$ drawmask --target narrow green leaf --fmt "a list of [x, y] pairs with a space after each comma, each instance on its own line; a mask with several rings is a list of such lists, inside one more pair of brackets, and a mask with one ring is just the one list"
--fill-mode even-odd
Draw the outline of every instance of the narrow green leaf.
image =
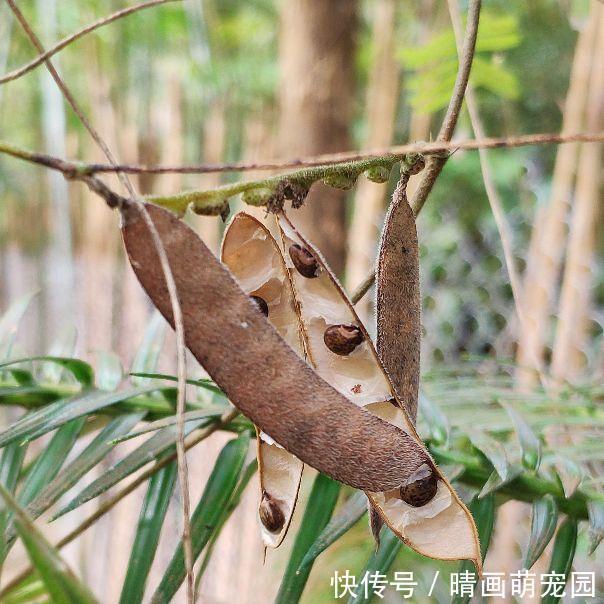
[[[206, 389], [216, 394], [224, 395], [223, 391], [211, 380], [206, 378], [201, 378], [197, 379], [187, 379], [185, 383]], [[178, 378], [175, 376], [167, 374], [140, 372], [131, 372], [130, 376], [143, 378], [165, 380], [177, 382]]]
[[36, 382], [31, 372], [27, 370], [21, 369], [13, 368], [9, 370], [9, 371], [14, 380], [21, 386], [35, 386]]
[[[173, 448], [178, 435], [178, 427], [174, 425], [163, 429], [143, 443], [85, 488], [54, 516], [53, 520], [71, 511], [103, 493], [119, 482], [133, 473], [143, 466], [159, 458], [169, 449]], [[202, 419], [185, 424], [185, 436], [203, 424], [207, 421]]]
[[300, 570], [313, 563], [316, 558], [332, 544], [355, 525], [363, 516], [367, 510], [367, 497], [362, 491], [355, 491], [353, 495], [342, 505], [338, 512], [328, 523], [308, 550], [300, 564], [299, 570]]
[[[370, 557], [360, 575], [362, 577], [376, 575], [373, 573], [379, 573], [379, 575], [386, 575], [402, 546], [402, 543], [387, 526], [383, 526], [380, 535], [380, 547]], [[372, 590], [359, 587], [355, 596], [349, 598], [348, 604], [367, 604], [373, 599], [374, 595]]]
[[71, 420], [92, 413], [130, 398], [153, 391], [154, 387], [149, 388], [139, 388], [110, 393], [94, 390], [80, 394], [68, 399], [62, 399], [46, 406], [27, 415], [12, 425], [0, 434], [0, 448], [16, 440], [33, 440], [57, 428]]
[[438, 444], [444, 444], [448, 442], [450, 433], [450, 425], [448, 420], [440, 408], [432, 398], [427, 396], [420, 390], [419, 399], [419, 411], [421, 416], [429, 427], [431, 436]]
[[32, 299], [37, 292], [29, 292], [20, 297], [12, 303], [0, 319], [0, 360], [9, 356], [19, 323], [22, 317], [26, 311]]
[[17, 501], [21, 507], [27, 506], [58, 473], [69, 453], [72, 449], [86, 421], [86, 417], [80, 417], [65, 424], [58, 429], [43, 452], [39, 455], [23, 483], [17, 495]]
[[541, 458], [541, 443], [531, 428], [526, 422], [510, 405], [503, 404], [516, 430], [522, 451], [522, 463], [527, 469], [536, 470], [539, 466]]
[[[566, 578], [569, 578], [569, 574], [575, 554], [578, 534], [578, 524], [576, 520], [568, 517], [559, 527], [555, 538], [549, 570], [549, 573], [556, 573], [562, 575]], [[541, 604], [556, 604], [561, 598], [553, 594], [542, 596]]]
[[[200, 500], [191, 518], [191, 535], [194, 560], [198, 557], [211, 536], [220, 519], [222, 513], [237, 485], [249, 447], [249, 433], [245, 433], [228, 442], [222, 450], [218, 457]], [[170, 602], [186, 577], [183, 548], [181, 543], [177, 548], [165, 573], [151, 601], [155, 604], [162, 604]]]
[[530, 569], [540, 557], [545, 548], [552, 538], [555, 532], [558, 516], [558, 510], [555, 500], [552, 495], [547, 495], [540, 499], [534, 502], [532, 506], [531, 529], [530, 537], [525, 556], [523, 565], [526, 570]]
[[39, 361], [55, 364], [69, 371], [75, 378], [79, 382], [85, 387], [91, 387], [94, 382], [94, 371], [89, 364], [79, 359], [74, 358], [44, 355], [14, 359], [0, 363], [0, 369], [17, 364]]
[[141, 509], [135, 539], [131, 550], [127, 573], [123, 586], [120, 599], [120, 604], [132, 604], [142, 602], [149, 571], [155, 556], [159, 539], [174, 486], [177, 469], [176, 463], [172, 462], [157, 472], [150, 478], [146, 494]]
[[[131, 367], [131, 372], [136, 373], [152, 372], [155, 371], [164, 341], [166, 324], [165, 321], [159, 312], [155, 310], [148, 325], [144, 335], [143, 340], [136, 354]], [[149, 384], [149, 379], [136, 378], [132, 380], [133, 384], [140, 386]]]
[[328, 523], [335, 507], [341, 487], [340, 483], [322, 474], [317, 474], [306, 507], [304, 515], [294, 543], [275, 603], [280, 604], [293, 604], [299, 601], [312, 569], [312, 562], [299, 571], [300, 565], [306, 554]]
[[89, 604], [97, 602], [88, 589], [70, 570], [57, 551], [46, 539], [2, 484], [0, 486], [0, 496], [14, 516], [19, 535], [24, 544], [33, 566], [39, 572], [50, 595], [53, 604]]
[[[469, 509], [474, 519], [478, 533], [482, 559], [485, 559], [489, 548], [495, 522], [496, 509], [494, 496], [492, 493], [483, 498], [476, 498], [469, 504]], [[458, 568], [458, 573], [474, 573], [477, 582], [478, 577], [475, 569], [473, 565], [470, 561], [466, 560], [461, 562]], [[467, 604], [470, 599], [469, 595], [458, 595], [453, 595], [451, 600], [452, 604]]]
[[0, 405], [9, 406], [19, 406], [31, 409], [47, 405], [62, 398], [66, 395], [57, 389], [36, 385], [24, 385], [20, 386], [0, 388]]
[[[29, 470], [17, 495], [16, 500], [19, 505], [23, 507], [27, 506], [45, 486], [56, 476], [69, 453], [72, 449], [86, 421], [86, 418], [77, 418], [59, 428], [43, 451], [38, 456]], [[9, 525], [6, 534], [6, 547], [5, 556], [13, 542], [14, 528]]]
[[483, 486], [478, 496], [480, 498], [486, 497], [488, 495], [495, 492], [524, 473], [525, 469], [521, 466], [517, 464], [513, 464], [508, 468], [505, 480], [500, 477], [497, 471], [493, 471]]
[[97, 354], [96, 373], [96, 383], [98, 387], [103, 390], [110, 391], [116, 390], [123, 378], [123, 371], [119, 357], [115, 353], [100, 350]]
[[[40, 578], [38, 573], [33, 573], [18, 585], [17, 585], [7, 594], [2, 597], [2, 604], [30, 604], [33, 602], [48, 601], [48, 592], [44, 583]], [[42, 599], [46, 595], [46, 600]]]
[[[150, 432], [154, 432], [166, 427], [175, 425], [178, 421], [176, 416], [170, 416], [152, 422], [148, 422], [144, 427], [139, 430], [122, 435], [113, 440], [114, 444], [135, 438]], [[201, 410], [185, 412], [184, 417], [185, 424], [201, 419], [220, 417], [227, 410], [227, 406], [219, 405], [214, 405]]]
[[199, 586], [204, 573], [211, 558], [215, 544], [220, 536], [222, 529], [235, 509], [239, 504], [242, 496], [249, 482], [256, 472], [258, 468], [257, 459], [250, 462], [242, 473], [236, 488], [212, 534], [212, 536], [205, 550], [204, 556], [200, 564], [195, 581], [195, 592], [198, 592]]
[[[71, 324], [66, 326], [54, 337], [48, 356], [53, 357], [73, 357], [75, 352], [77, 340], [77, 331], [75, 325]], [[58, 383], [62, 381], [65, 367], [60, 364], [44, 363], [41, 368], [41, 381], [53, 383]]]
[[504, 444], [486, 434], [486, 433], [471, 429], [466, 432], [473, 446], [481, 452], [491, 463], [493, 467], [502, 481], [506, 481], [510, 465]]
[[64, 468], [39, 494], [26, 509], [31, 517], [36, 518], [47, 510], [63, 495], [79, 482], [81, 478], [101, 461], [106, 458], [107, 454], [114, 448], [113, 439], [127, 432], [144, 418], [144, 412], [140, 412], [117, 417], [109, 422], [89, 444], [80, 455]]
[[596, 501], [591, 501], [587, 503], [589, 522], [589, 555], [593, 554], [604, 537], [604, 503]]
[[[4, 448], [0, 461], [0, 482], [11, 494], [14, 493], [21, 470], [27, 447], [18, 443], [13, 443]], [[2, 562], [5, 558], [8, 548], [7, 539], [5, 535], [8, 523], [9, 513], [4, 506], [0, 506], [0, 568]]]

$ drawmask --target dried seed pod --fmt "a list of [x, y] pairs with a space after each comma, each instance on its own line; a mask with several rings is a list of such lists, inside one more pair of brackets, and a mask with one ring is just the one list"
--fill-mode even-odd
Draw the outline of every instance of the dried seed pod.
[[403, 484], [399, 489], [400, 496], [403, 501], [414, 507], [421, 507], [425, 505], [435, 497], [438, 487], [438, 478], [432, 468], [427, 464], [422, 464]]
[[323, 338], [325, 344], [329, 350], [338, 355], [343, 356], [347, 356], [353, 352], [365, 339], [362, 331], [357, 326], [341, 324], [342, 325], [331, 325], [325, 330]]
[[393, 195], [393, 200], [386, 217], [380, 245], [376, 275], [377, 287], [376, 313], [377, 317], [377, 350], [379, 358], [391, 379], [392, 383], [410, 418], [414, 423], [417, 413], [420, 365], [421, 307], [419, 279], [419, 259], [417, 234], [414, 214], [407, 201], [405, 192], [406, 182], [402, 179]]
[[[304, 350], [291, 282], [279, 247], [267, 228], [255, 218], [245, 213], [240, 213], [235, 216], [225, 231], [222, 245], [221, 258], [247, 292], [255, 292], [250, 296], [268, 316], [268, 300], [272, 306], [269, 319], [283, 338], [300, 356], [304, 358]], [[275, 548], [281, 544], [287, 532], [295, 508], [303, 467], [302, 462], [281, 447], [257, 428], [257, 452], [262, 499], [259, 508], [262, 536], [265, 546]]]
[[266, 492], [264, 490], [259, 507], [259, 517], [264, 527], [271, 533], [280, 533], [285, 525], [285, 516], [281, 508], [281, 503]]
[[288, 249], [289, 255], [295, 267], [300, 274], [309, 279], [318, 277], [320, 273], [320, 264], [314, 256], [308, 249], [296, 244], [292, 244]]
[[255, 295], [251, 295], [250, 298], [256, 305], [260, 311], [265, 317], [269, 317], [269, 308], [267, 303], [262, 297]]
[[[428, 455], [415, 439], [400, 429], [356, 407], [309, 367], [258, 312], [227, 268], [218, 261], [193, 230], [169, 211], [146, 203], [146, 208], [159, 234], [171, 266], [183, 315], [186, 344], [208, 373], [236, 406], [268, 435], [299, 459], [345, 484], [368, 491], [387, 491], [398, 487], [418, 466], [427, 461]], [[141, 284], [164, 317], [173, 325], [172, 307], [154, 242], [138, 203], [122, 208], [122, 232], [130, 262]]]
[[[379, 360], [368, 334], [341, 287], [319, 254], [294, 227], [282, 212], [278, 218], [284, 250], [294, 243], [309, 249], [323, 266], [318, 279], [307, 280], [290, 267], [296, 296], [307, 336], [307, 352], [318, 374], [357, 405], [406, 432], [420, 446], [424, 448], [412, 422], [405, 412], [397, 392]], [[472, 517], [449, 483], [429, 458], [420, 464], [410, 461], [408, 478], [425, 465], [434, 469], [436, 480], [436, 493], [432, 493], [430, 498], [422, 491], [427, 502], [421, 507], [414, 507], [401, 499], [400, 486], [407, 486], [407, 479], [391, 491], [366, 490], [372, 508], [393, 531], [412, 548], [425, 555], [439, 559], [471, 559], [480, 571], [481, 561], [477, 533]], [[366, 343], [350, 357], [334, 355], [324, 346], [323, 335], [329, 325], [356, 325], [364, 335]], [[380, 525], [374, 513], [372, 524], [376, 531]], [[419, 494], [414, 501], [419, 501]]]
[[391, 169], [384, 166], [374, 166], [365, 171], [365, 175], [367, 178], [369, 180], [376, 183], [383, 183], [388, 182], [390, 177]]

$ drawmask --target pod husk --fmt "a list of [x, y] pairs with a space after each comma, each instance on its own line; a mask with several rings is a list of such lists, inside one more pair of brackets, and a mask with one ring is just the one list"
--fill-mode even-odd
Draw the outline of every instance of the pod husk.
[[410, 419], [415, 423], [417, 414], [420, 369], [421, 309], [418, 240], [414, 213], [409, 205], [405, 194], [407, 178], [403, 177], [399, 182], [386, 216], [380, 244], [376, 276], [377, 288], [376, 313], [377, 317], [377, 354], [394, 388]]
[[[395, 489], [429, 458], [414, 436], [364, 411], [338, 392], [309, 367], [281, 337], [241, 288], [230, 273], [209, 250], [193, 230], [167, 210], [146, 203], [146, 208], [162, 240], [172, 269], [183, 314], [185, 340], [188, 348], [230, 400], [264, 432], [298, 458], [335, 479], [359, 489], [377, 492]], [[129, 204], [122, 212], [122, 233], [130, 262], [141, 284], [164, 317], [173, 325], [172, 310], [165, 281], [153, 241], [138, 204]]]
[[[306, 279], [295, 270], [292, 263], [288, 263], [305, 330], [308, 335], [307, 352], [318, 373], [357, 405], [365, 408], [382, 419], [404, 430], [429, 456], [376, 353], [368, 333], [336, 278], [329, 269], [321, 255], [295, 228], [284, 213], [279, 213], [278, 219], [286, 261], [288, 248], [293, 243], [304, 246], [314, 254], [322, 266], [322, 273], [314, 279]], [[366, 490], [370, 504], [396, 535], [417, 552], [433, 558], [447, 560], [470, 559], [481, 573], [481, 560], [477, 531], [471, 515], [450, 484], [431, 459], [429, 463], [437, 473], [439, 481], [438, 490], [434, 498], [421, 508], [415, 508], [402, 501], [395, 490], [376, 491], [372, 489]], [[328, 324], [353, 324], [363, 330], [365, 341], [347, 357], [332, 354], [323, 343], [321, 335]], [[376, 519], [372, 518], [372, 529], [376, 529]]]
[[[238, 281], [243, 290], [249, 295], [259, 296], [267, 302], [269, 310], [268, 319], [282, 337], [301, 358], [305, 358], [304, 341], [302, 337], [290, 278], [278, 245], [269, 231], [261, 222], [247, 213], [242, 212], [235, 215], [225, 230], [221, 252], [221, 259]], [[257, 452], [261, 498], [269, 497], [283, 514], [284, 524], [278, 532], [270, 532], [262, 521], [259, 508], [260, 525], [263, 541], [266, 547], [276, 548], [281, 544], [287, 533], [296, 505], [304, 464], [295, 456], [288, 452], [257, 428]]]

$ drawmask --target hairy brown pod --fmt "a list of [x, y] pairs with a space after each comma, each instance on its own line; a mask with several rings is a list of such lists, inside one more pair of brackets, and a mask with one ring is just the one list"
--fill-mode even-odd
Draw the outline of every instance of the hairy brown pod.
[[264, 527], [271, 533], [279, 533], [283, 528], [285, 524], [285, 516], [280, 506], [280, 502], [272, 497], [266, 492], [264, 492], [259, 506], [259, 517]]
[[421, 507], [425, 505], [435, 497], [438, 487], [438, 479], [436, 474], [428, 464], [424, 464], [412, 474], [399, 489], [400, 496], [403, 501], [414, 507]]
[[325, 344], [329, 350], [338, 355], [342, 356], [346, 356], [352, 353], [364, 340], [364, 336], [361, 330], [356, 325], [331, 325], [325, 330], [323, 339]]
[[309, 250], [297, 244], [293, 244], [288, 248], [289, 255], [295, 267], [300, 274], [307, 278], [317, 278], [320, 272], [320, 266], [317, 260]]
[[[185, 338], [188, 348], [233, 403], [269, 436], [298, 458], [339, 481], [364, 490], [382, 492], [398, 488], [429, 457], [417, 440], [403, 430], [361, 409], [333, 388], [302, 360], [260, 313], [229, 272], [208, 249], [194, 231], [169, 211], [147, 204], [146, 208], [159, 233], [172, 269], [183, 313]], [[122, 232], [130, 262], [140, 282], [164, 317], [173, 325], [172, 311], [167, 288], [153, 240], [137, 204], [122, 210]]]

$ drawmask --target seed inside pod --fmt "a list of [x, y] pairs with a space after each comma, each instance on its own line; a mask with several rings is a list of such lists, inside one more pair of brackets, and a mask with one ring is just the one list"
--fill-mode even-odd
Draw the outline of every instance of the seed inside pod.
[[289, 246], [289, 255], [295, 267], [301, 275], [307, 278], [316, 278], [320, 273], [320, 266], [313, 254], [307, 249], [295, 243]]
[[272, 533], [278, 533], [283, 527], [285, 523], [285, 516], [279, 505], [277, 500], [272, 497], [264, 490], [259, 507], [259, 516], [262, 523], [267, 530]]
[[324, 342], [328, 349], [334, 353], [341, 356], [346, 356], [353, 352], [364, 340], [364, 336], [362, 332], [357, 326], [341, 324], [342, 325], [332, 325], [327, 328], [324, 333]]
[[436, 494], [438, 486], [438, 480], [436, 474], [428, 464], [422, 464], [405, 482], [399, 489], [401, 499], [413, 507], [422, 507], [432, 500]]
[[269, 308], [267, 303], [264, 299], [259, 296], [251, 295], [250, 298], [252, 302], [254, 302], [260, 311], [264, 316], [268, 317], [269, 313]]

